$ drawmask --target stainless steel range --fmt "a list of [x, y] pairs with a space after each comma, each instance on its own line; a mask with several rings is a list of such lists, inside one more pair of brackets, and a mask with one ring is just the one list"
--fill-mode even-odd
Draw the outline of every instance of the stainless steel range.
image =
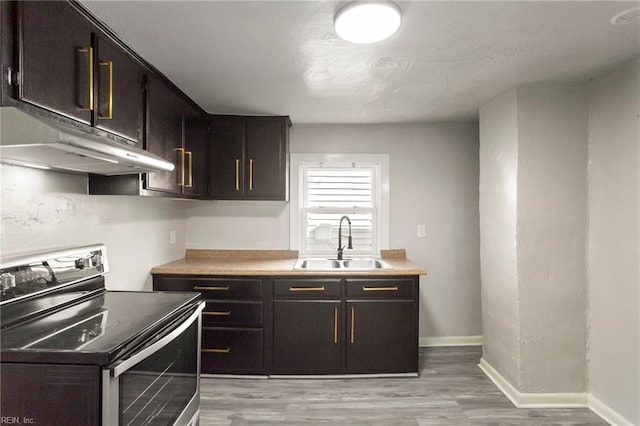
[[2, 423], [52, 425], [197, 425], [199, 412], [200, 334], [203, 303], [197, 293], [130, 292], [106, 291], [104, 276], [108, 271], [106, 250], [103, 244], [0, 259], [0, 414]]

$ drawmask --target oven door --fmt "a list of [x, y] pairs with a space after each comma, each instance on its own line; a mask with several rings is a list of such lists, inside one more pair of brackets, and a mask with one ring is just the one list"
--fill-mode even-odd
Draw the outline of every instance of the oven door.
[[196, 309], [186, 314], [166, 329], [157, 334], [142, 348], [126, 358], [103, 370], [102, 425], [198, 425], [199, 399], [201, 313], [204, 308], [204, 302], [200, 302]]

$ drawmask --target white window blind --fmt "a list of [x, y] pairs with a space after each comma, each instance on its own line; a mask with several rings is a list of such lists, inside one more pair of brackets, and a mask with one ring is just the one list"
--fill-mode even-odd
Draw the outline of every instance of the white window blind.
[[[348, 216], [351, 222], [351, 234], [353, 238], [353, 250], [345, 250], [345, 257], [352, 255], [374, 254], [377, 249], [375, 220], [376, 222], [377, 184], [378, 168], [373, 164], [363, 164], [350, 163], [346, 164], [333, 164], [324, 167], [307, 165], [302, 167], [303, 201], [302, 216], [303, 230], [303, 254], [332, 254], [336, 252], [338, 241], [338, 231], [340, 220], [344, 215]], [[349, 233], [348, 221], [344, 220], [342, 226], [343, 246], [346, 246]]]

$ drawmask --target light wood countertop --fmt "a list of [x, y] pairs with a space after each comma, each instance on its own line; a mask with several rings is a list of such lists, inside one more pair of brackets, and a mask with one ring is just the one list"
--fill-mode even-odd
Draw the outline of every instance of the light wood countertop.
[[340, 270], [336, 271], [314, 271], [293, 269], [298, 257], [298, 251], [274, 250], [198, 250], [188, 249], [184, 258], [152, 268], [151, 274], [194, 275], [245, 275], [268, 276], [303, 276], [336, 275], [344, 276], [373, 275], [387, 276], [394, 275], [426, 275], [427, 271], [423, 268], [406, 259], [405, 250], [383, 250], [382, 257], [393, 269], [384, 269], [361, 271]]

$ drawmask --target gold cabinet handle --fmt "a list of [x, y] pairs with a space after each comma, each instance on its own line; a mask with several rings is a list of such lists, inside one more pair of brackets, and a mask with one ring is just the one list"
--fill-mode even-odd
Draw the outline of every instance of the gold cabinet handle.
[[210, 312], [203, 312], [202, 314], [205, 316], [229, 316], [231, 315], [231, 311], [212, 311]]
[[303, 291], [325, 291], [325, 287], [323, 286], [321, 287], [290, 287], [289, 290], [293, 292], [298, 291], [302, 292]]
[[201, 352], [204, 353], [219, 353], [226, 354], [230, 353], [231, 348], [228, 347], [223, 349], [222, 348], [216, 349], [201, 349]]
[[240, 182], [239, 175], [240, 161], [241, 160], [237, 159], [235, 161], [235, 187], [236, 191], [240, 190]]
[[334, 344], [337, 344], [338, 342], [338, 308], [336, 307], [334, 307]]
[[180, 182], [177, 184], [180, 186], [184, 186], [185, 184], [185, 153], [186, 151], [182, 148], [176, 148], [176, 150], [180, 155]]
[[354, 343], [355, 331], [355, 312], [354, 307], [351, 307], [351, 330], [350, 343], [352, 344]]
[[193, 167], [192, 152], [190, 151], [185, 151], [185, 154], [188, 158], [189, 169], [188, 176], [188, 184], [184, 185], [187, 188], [192, 188], [193, 186]]
[[106, 66], [108, 74], [108, 84], [107, 113], [105, 114], [99, 114], [99, 118], [104, 119], [113, 119], [113, 61], [103, 61], [98, 64], [101, 66]]
[[364, 286], [362, 287], [363, 291], [397, 291], [400, 289], [396, 286], [388, 287], [370, 287]]
[[194, 286], [194, 290], [198, 290], [215, 291], [227, 291], [231, 288], [228, 286]]
[[83, 47], [78, 49], [78, 52], [85, 53], [87, 54], [88, 81], [87, 85], [88, 91], [88, 95], [87, 104], [81, 105], [81, 109], [86, 110], [92, 111], [93, 109], [94, 98], [93, 83], [93, 47]]
[[250, 159], [249, 176], [249, 190], [253, 190], [253, 170], [254, 160], [252, 159]]

